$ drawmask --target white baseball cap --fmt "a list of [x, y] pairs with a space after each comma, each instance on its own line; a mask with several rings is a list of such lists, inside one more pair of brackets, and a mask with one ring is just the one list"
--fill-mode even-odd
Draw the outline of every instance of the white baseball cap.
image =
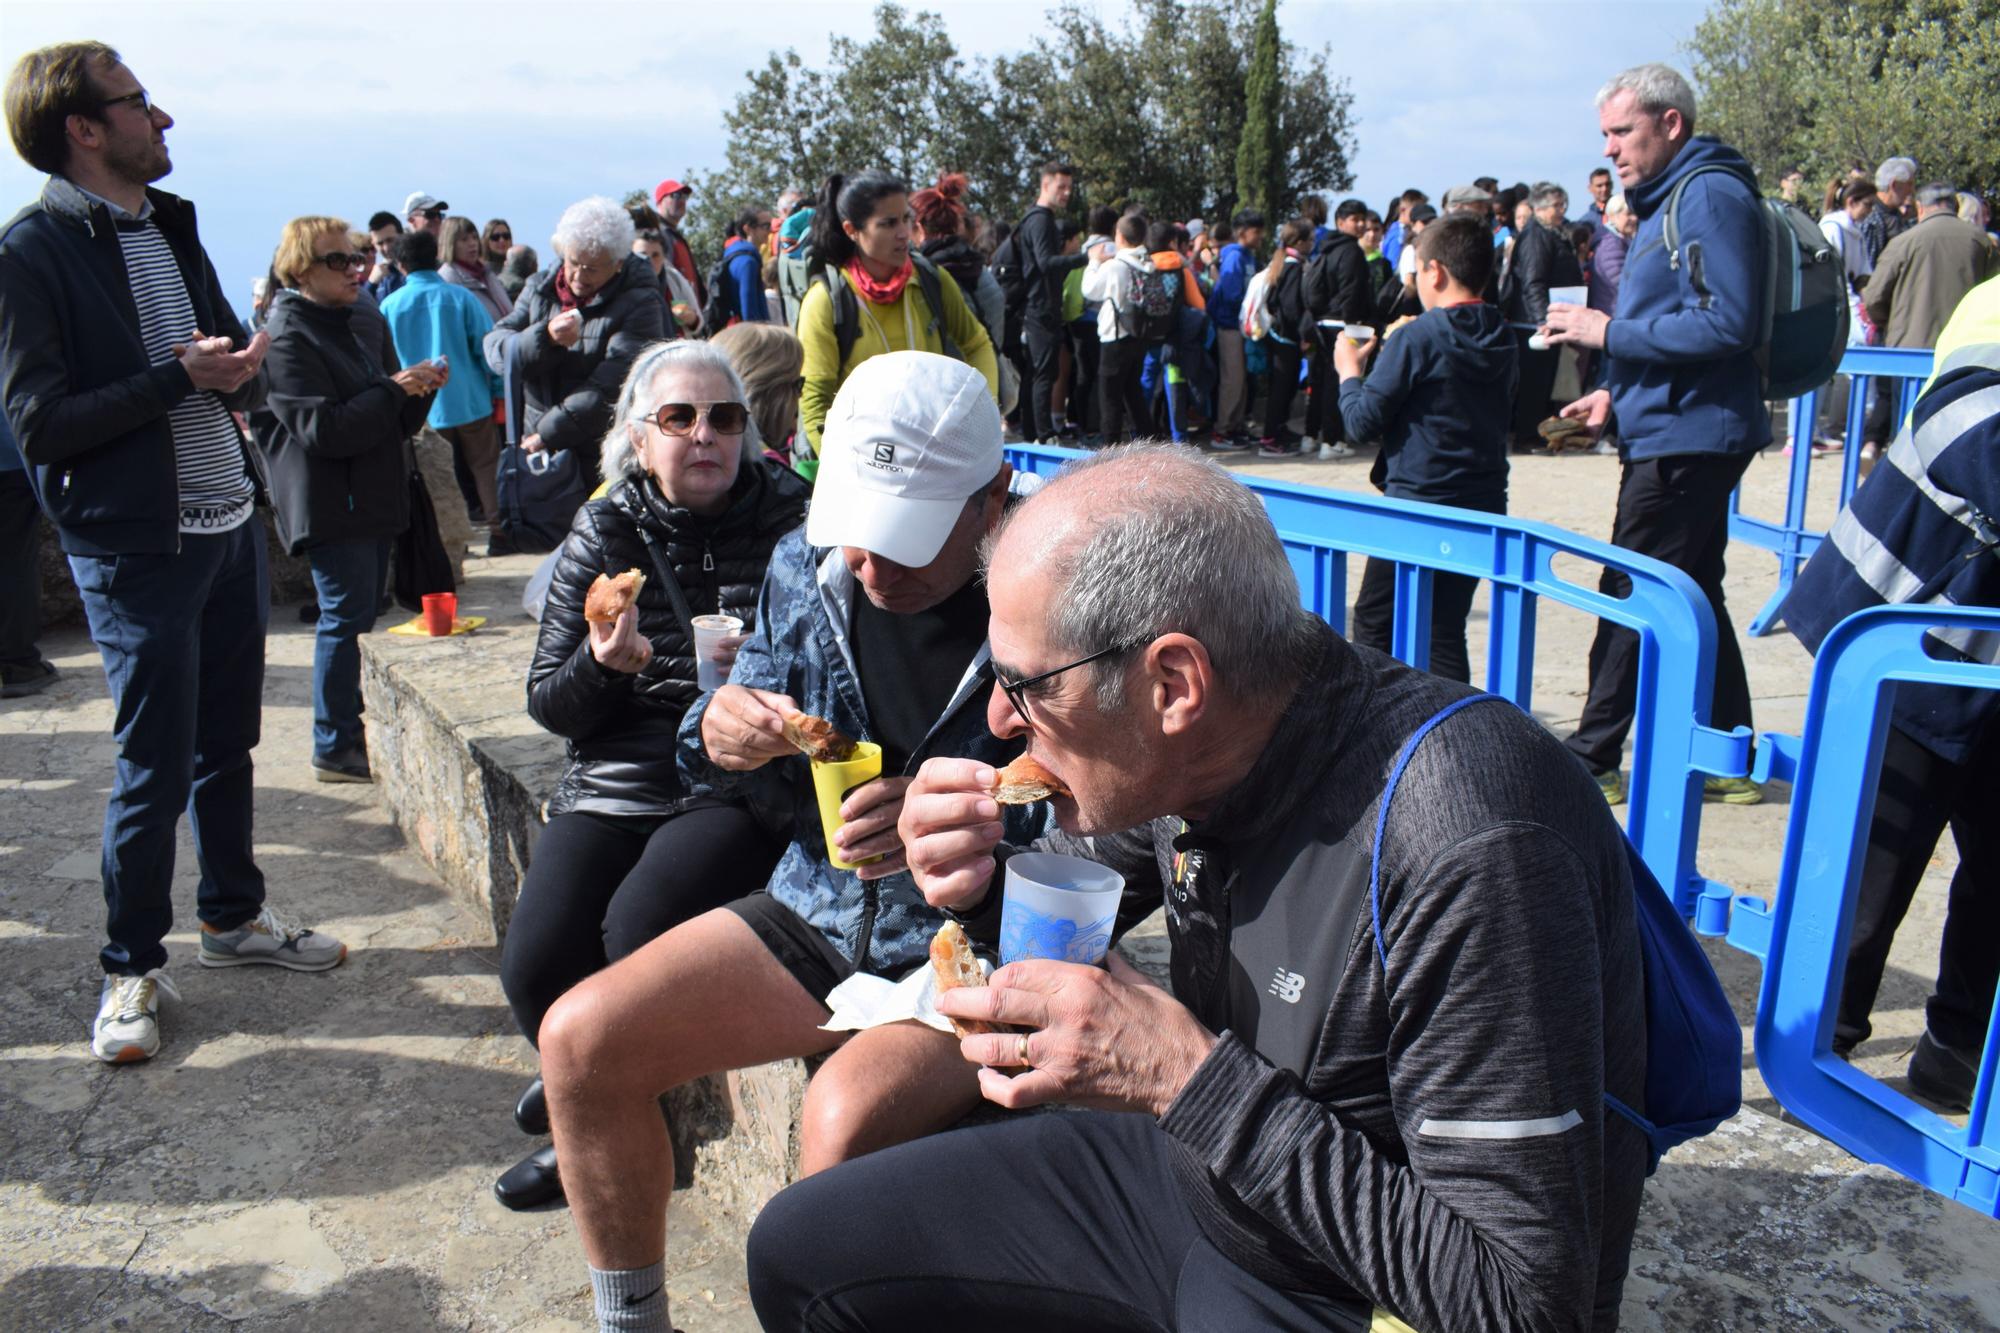
[[822, 427], [820, 463], [807, 523], [807, 540], [816, 547], [855, 546], [914, 569], [929, 565], [938, 555], [968, 501], [997, 477], [1003, 461], [1001, 420], [983, 376], [970, 366], [946, 356], [920, 351], [899, 351], [872, 357], [857, 366], [839, 390]]

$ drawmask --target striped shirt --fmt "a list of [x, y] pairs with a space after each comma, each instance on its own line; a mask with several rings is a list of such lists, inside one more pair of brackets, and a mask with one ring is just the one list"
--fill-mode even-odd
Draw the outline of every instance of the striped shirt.
[[[170, 411], [169, 422], [176, 453], [180, 532], [219, 534], [241, 525], [251, 515], [254, 487], [247, 471], [237, 427], [221, 400], [212, 391], [196, 390]], [[193, 306], [172, 250], [147, 208], [139, 219], [116, 209], [114, 217], [149, 363], [158, 365], [174, 358], [173, 346], [189, 342], [196, 323]]]

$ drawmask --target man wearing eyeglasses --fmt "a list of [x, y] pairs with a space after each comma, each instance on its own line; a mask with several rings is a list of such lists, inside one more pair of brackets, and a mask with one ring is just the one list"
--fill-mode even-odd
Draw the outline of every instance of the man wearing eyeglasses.
[[264, 531], [251, 512], [257, 485], [233, 413], [257, 407], [266, 335], [247, 340], [201, 245], [191, 204], [149, 185], [172, 170], [164, 133], [174, 124], [107, 45], [83, 41], [31, 51], [14, 66], [5, 92], [9, 131], [22, 158], [51, 176], [40, 198], [0, 232], [0, 398], [74, 575], [110, 686], [119, 754], [104, 823], [102, 874], [109, 922], [100, 960], [106, 975], [91, 1047], [101, 1061], [146, 1060], [158, 1050], [158, 991], [165, 983], [176, 823], [187, 810], [203, 874], [198, 890], [202, 964], [301, 966], [296, 937], [265, 908], [265, 879], [252, 857], [252, 748], [258, 742], [269, 595]]
[[[538, 1039], [564, 1185], [590, 1266], [601, 1320], [611, 1310], [625, 1327], [668, 1327], [663, 1297], [639, 1320], [623, 1302], [658, 1294], [673, 1167], [657, 1104], [658, 1095], [704, 1074], [780, 1058], [832, 1052], [807, 1092], [800, 1158], [805, 1171], [951, 1125], [978, 1101], [977, 1083], [948, 1035], [905, 1022], [849, 1034], [823, 1032], [829, 991], [855, 971], [898, 978], [924, 961], [944, 914], [927, 904], [907, 873], [896, 824], [911, 773], [930, 755], [972, 755], [997, 765], [1019, 748], [988, 733], [982, 705], [990, 684], [986, 595], [977, 575], [980, 546], [1007, 507], [1012, 473], [1002, 459], [1000, 418], [980, 374], [956, 360], [924, 352], [898, 352], [865, 361], [843, 385], [827, 417], [820, 473], [808, 522], [775, 548], [752, 634], [740, 649], [728, 683], [690, 708], [679, 731], [680, 765], [692, 794], [750, 799], [780, 819], [792, 838], [765, 891], [687, 923], [572, 989], [544, 1018]], [[828, 848], [805, 760], [782, 736], [782, 717], [793, 707], [828, 720], [847, 735], [882, 746], [882, 776], [847, 792], [834, 848]], [[994, 819], [995, 836], [1033, 837], [1041, 812], [1018, 808]], [[694, 405], [672, 405], [686, 424]], [[834, 868], [829, 851], [859, 870]]]
[[[1646, 1137], [1605, 1105], [1606, 1094], [1643, 1106], [1644, 1009], [1633, 883], [1622, 836], [1581, 765], [1522, 711], [1349, 643], [1300, 606], [1291, 563], [1257, 496], [1193, 451], [1133, 446], [1076, 463], [1012, 513], [991, 543], [987, 571], [994, 676], [986, 720], [1066, 782], [1045, 847], [1112, 865], [1167, 912], [1172, 977], [1163, 989], [1114, 954], [1107, 968], [1030, 959], [938, 999], [946, 1014], [1009, 1025], [963, 1039], [986, 1098], [1010, 1109], [1069, 1102], [1076, 1114], [1020, 1117], [874, 1153], [794, 1185], [764, 1207], [748, 1245], [752, 1298], [764, 1329], [1019, 1328], [1117, 1330], [1613, 1329], [1647, 1162]], [[906, 794], [899, 829], [916, 884], [978, 940], [998, 935], [1005, 858], [990, 764], [944, 757], [927, 760]]]

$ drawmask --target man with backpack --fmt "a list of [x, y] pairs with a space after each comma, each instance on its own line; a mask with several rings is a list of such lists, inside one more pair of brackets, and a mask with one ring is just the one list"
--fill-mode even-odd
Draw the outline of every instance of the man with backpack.
[[[1319, 243], [1304, 276], [1304, 293], [1308, 314], [1316, 326], [1322, 321], [1334, 321], [1360, 329], [1374, 326], [1375, 301], [1368, 263], [1358, 240], [1370, 213], [1364, 201], [1349, 197], [1335, 208], [1333, 227]], [[1348, 456], [1352, 451], [1341, 443], [1342, 419], [1337, 406], [1338, 384], [1327, 349], [1332, 342], [1330, 329], [1316, 336], [1309, 358], [1311, 392], [1301, 449], [1309, 451], [1317, 441], [1319, 459], [1330, 460]]]
[[[1583, 305], [1551, 305], [1542, 325], [1548, 342], [1603, 350], [1602, 387], [1567, 406], [1561, 415], [1586, 421], [1595, 436], [1615, 417], [1623, 468], [1612, 539], [1616, 545], [1660, 559], [1688, 573], [1707, 595], [1717, 626], [1717, 652], [1711, 725], [1724, 730], [1753, 724], [1747, 676], [1723, 589], [1729, 498], [1753, 455], [1771, 442], [1766, 387], [1755, 352], [1764, 318], [1765, 219], [1754, 173], [1743, 156], [1710, 136], [1694, 136], [1695, 97], [1684, 77], [1665, 65], [1646, 63], [1615, 76], [1596, 96], [1605, 145], [1640, 224], [1623, 270], [1617, 318]], [[1641, 648], [1636, 632], [1601, 620], [1589, 656], [1589, 696], [1568, 747], [1590, 768], [1610, 804], [1623, 802], [1622, 749], [1634, 716]], [[1763, 793], [1749, 778], [1707, 778], [1704, 795], [1733, 804], [1755, 804]], [[1628, 578], [1607, 568], [1599, 586], [1615, 598], [1629, 595]]]
[[773, 228], [769, 211], [753, 207], [740, 212], [731, 222], [725, 247], [708, 279], [703, 321], [710, 335], [738, 322], [770, 322], [770, 313], [763, 280], [763, 247]]
[[1068, 272], [1087, 263], [1083, 254], [1065, 255], [1063, 243], [1056, 233], [1056, 212], [1070, 207], [1075, 167], [1052, 160], [1041, 167], [1039, 197], [995, 255], [995, 275], [1011, 307], [1019, 307], [1030, 373], [1025, 390], [1020, 429], [1032, 441], [1054, 441], [1057, 437], [1057, 424], [1053, 418], [1052, 395], [1059, 376], [1063, 331], [1063, 279]]
[[[1007, 1024], [960, 1043], [989, 1101], [1015, 1108], [1062, 1101], [1091, 1109], [1023, 1117], [877, 1153], [800, 1182], [766, 1205], [747, 1246], [753, 1301], [765, 1327], [880, 1327], [1027, 1327], [1060, 1309], [1065, 1328], [1365, 1329], [1379, 1310], [1422, 1328], [1614, 1329], [1652, 1142], [1631, 1116], [1681, 1120], [1672, 1085], [1690, 1078], [1689, 1047], [1648, 1021], [1653, 962], [1703, 999], [1698, 1069], [1723, 1074], [1716, 1111], [1740, 1099], [1740, 1033], [1697, 947], [1561, 743], [1516, 707], [1355, 647], [1302, 607], [1288, 557], [1260, 501], [1217, 464], [1182, 449], [1111, 449], [1071, 465], [1002, 523], [987, 568], [995, 687], [986, 720], [1068, 784], [1043, 847], [1112, 865], [1126, 876], [1126, 921], [1164, 904], [1172, 954], [1164, 989], [1113, 954], [1107, 968], [1046, 960], [1015, 962], [938, 1002], [945, 1013]], [[999, 935], [1004, 856], [989, 764], [933, 757], [907, 791], [898, 827], [916, 885], [979, 942]]]
[[[1099, 419], [1104, 443], [1115, 444], [1127, 439], [1128, 431], [1149, 434], [1151, 414], [1140, 380], [1153, 326], [1146, 313], [1149, 296], [1156, 300], [1163, 286], [1145, 248], [1148, 219], [1141, 214], [1129, 214], [1120, 219], [1115, 230], [1117, 249], [1108, 260], [1100, 254], [1090, 257], [1081, 288], [1084, 300], [1100, 302], [1098, 329], [1099, 351], [1098, 371]], [[1181, 272], [1169, 274], [1176, 288], [1182, 280]]]

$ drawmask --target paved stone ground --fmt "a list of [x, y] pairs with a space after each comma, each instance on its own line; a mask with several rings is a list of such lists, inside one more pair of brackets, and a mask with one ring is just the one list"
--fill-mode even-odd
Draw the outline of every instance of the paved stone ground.
[[[506, 1114], [532, 1066], [503, 1006], [490, 921], [447, 897], [364, 787], [319, 787], [306, 774], [311, 636], [283, 607], [274, 617], [258, 790], [259, 851], [276, 903], [353, 944], [348, 965], [318, 977], [193, 966], [194, 864], [182, 836], [172, 970], [186, 998], [165, 1008], [166, 1047], [151, 1064], [113, 1070], [91, 1061], [83, 1038], [97, 998], [98, 830], [112, 753], [102, 679], [90, 644], [73, 629], [45, 642], [67, 678], [41, 698], [0, 703], [0, 1113], [0, 1328], [563, 1329], [588, 1326], [588, 1288], [566, 1213], [509, 1214], [490, 1198], [491, 1177], [528, 1147]], [[1631, 1329], [2000, 1327], [2000, 1227], [1780, 1122], [1752, 1071], [1744, 1116], [1668, 1160], [1650, 1188], [1625, 1311]], [[690, 1204], [676, 1209], [670, 1246], [675, 1320], [691, 1333], [752, 1330], [734, 1238], [744, 1220]], [[1940, 925], [1948, 849], [1928, 877], [1894, 956], [1865, 1063], [1883, 1077], [1898, 1073], [1917, 1032]], [[1523, 459], [1515, 474], [1515, 511], [1605, 536], [1617, 474], [1614, 459]], [[1701, 848], [1706, 872], [1768, 897], [1784, 832], [1785, 790], [1762, 807], [1710, 811]], [[1537, 710], [1555, 726], [1575, 718], [1590, 622], [1551, 607], [1543, 616]], [[1808, 662], [1783, 635], [1746, 645], [1761, 726], [1797, 726]], [[1771, 586], [1771, 560], [1736, 547], [1731, 599], [1745, 619]], [[1245, 471], [1360, 489], [1366, 465], [1246, 463]], [[1710, 950], [1746, 1017], [1759, 975], [1753, 961], [1717, 945]], [[1773, 512], [1783, 477], [1775, 454], [1752, 469], [1753, 508]], [[519, 577], [528, 561], [472, 562], [474, 577]]]

